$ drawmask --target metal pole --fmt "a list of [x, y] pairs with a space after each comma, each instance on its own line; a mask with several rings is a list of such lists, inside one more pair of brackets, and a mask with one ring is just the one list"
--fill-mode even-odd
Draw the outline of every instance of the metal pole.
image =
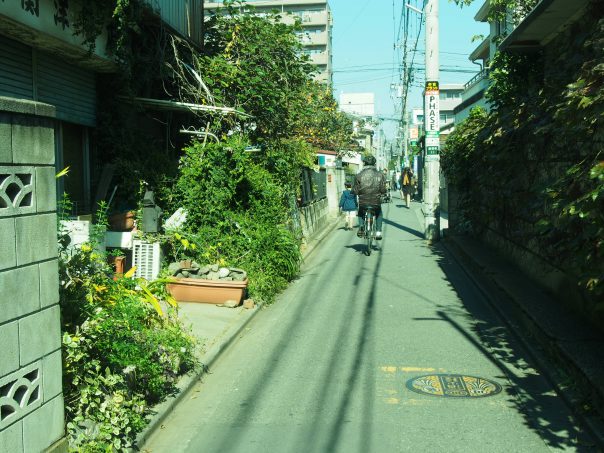
[[440, 151], [439, 134], [440, 130], [439, 91], [439, 41], [438, 0], [428, 0], [425, 11], [426, 17], [426, 51], [425, 55], [426, 73], [425, 100], [424, 109], [425, 135], [425, 161], [424, 165], [425, 185], [422, 210], [424, 215], [424, 236], [430, 243], [438, 241], [439, 237], [440, 162]]

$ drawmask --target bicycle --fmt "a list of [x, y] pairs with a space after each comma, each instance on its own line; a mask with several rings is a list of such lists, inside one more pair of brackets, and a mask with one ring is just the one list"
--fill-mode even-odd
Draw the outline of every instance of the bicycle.
[[376, 235], [376, 220], [374, 211], [373, 207], [370, 206], [365, 209], [364, 222], [364, 231], [363, 237], [365, 240], [366, 245], [366, 249], [365, 254], [370, 257], [372, 250], [372, 244], [374, 239]]

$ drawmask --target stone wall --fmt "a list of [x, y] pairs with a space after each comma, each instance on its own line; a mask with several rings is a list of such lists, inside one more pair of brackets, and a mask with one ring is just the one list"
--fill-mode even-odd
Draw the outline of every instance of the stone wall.
[[54, 115], [54, 107], [45, 104], [0, 97], [0, 452], [38, 452], [44, 450], [64, 436], [64, 410], [62, 390], [61, 346], [56, 228], [57, 224], [56, 213]]

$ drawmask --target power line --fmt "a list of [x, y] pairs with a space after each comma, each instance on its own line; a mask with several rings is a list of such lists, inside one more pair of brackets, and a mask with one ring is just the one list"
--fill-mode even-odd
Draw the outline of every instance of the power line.
[[[423, 23], [423, 19], [421, 16], [416, 37], [411, 57], [411, 63], [408, 70], [403, 74], [405, 78], [404, 95], [402, 105], [402, 116], [401, 121], [404, 125], [405, 120], [404, 117], [406, 113], [407, 103], [409, 91], [409, 87], [412, 81], [412, 74], [414, 70], [414, 66], [415, 58], [420, 37]], [[425, 8], [427, 0], [423, 0], [423, 5], [421, 9], [422, 11], [426, 9]], [[405, 61], [408, 57], [407, 52], [407, 48], [405, 46]]]
[[380, 77], [368, 79], [362, 79], [353, 81], [339, 82], [334, 82], [334, 85], [338, 85], [339, 86], [355, 84], [360, 83], [369, 82], [388, 79], [392, 75], [388, 75]]
[[[345, 73], [368, 72], [389, 71], [395, 69], [399, 69], [403, 68], [399, 65], [395, 66], [376, 66], [366, 65], [366, 66], [342, 68], [340, 69], [333, 69], [332, 72], [335, 73]], [[475, 68], [470, 66], [446, 65], [440, 65], [440, 72], [451, 72], [472, 73], [476, 73], [479, 71]], [[424, 67], [417, 67], [412, 69], [415, 71], [424, 71]], [[409, 70], [411, 71], [411, 67]]]
[[[439, 72], [443, 73], [458, 74], [476, 74], [478, 71], [472, 68], [450, 68], [443, 66], [439, 67]], [[350, 74], [365, 73], [369, 72], [373, 73], [386, 72], [391, 72], [393, 68], [376, 68], [374, 69], [366, 69], [350, 71], [332, 71], [333, 73], [346, 74]], [[421, 68], [414, 68], [414, 73], [424, 73], [426, 69], [419, 67]]]

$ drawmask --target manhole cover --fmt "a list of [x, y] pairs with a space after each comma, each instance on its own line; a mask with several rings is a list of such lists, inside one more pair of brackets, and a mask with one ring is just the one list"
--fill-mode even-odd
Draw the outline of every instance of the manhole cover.
[[465, 398], [493, 396], [500, 393], [502, 389], [500, 385], [484, 378], [463, 375], [451, 374], [436, 374], [418, 377], [407, 381], [407, 388], [418, 393], [442, 397]]

